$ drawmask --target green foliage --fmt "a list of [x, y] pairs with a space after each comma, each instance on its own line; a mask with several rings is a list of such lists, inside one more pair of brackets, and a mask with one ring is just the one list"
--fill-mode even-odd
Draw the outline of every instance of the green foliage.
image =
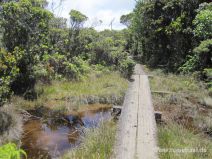
[[79, 80], [83, 78], [83, 76], [87, 74], [90, 69], [89, 66], [88, 62], [83, 60], [81, 57], [75, 57], [73, 58], [71, 63], [69, 62], [65, 62], [64, 65], [65, 63], [65, 68], [64, 72], [65, 76], [69, 78], [70, 79], [74, 79]]
[[89, 130], [86, 132], [86, 136], [83, 140], [83, 142], [81, 146], [77, 149], [75, 149], [65, 154], [62, 158], [63, 159], [81, 158], [92, 159], [103, 159], [110, 158], [110, 157], [112, 154], [112, 150], [115, 139], [116, 126], [115, 125], [113, 122], [106, 122], [108, 123], [103, 123], [97, 128]]
[[28, 0], [21, 0], [17, 2], [9, 2], [2, 5], [3, 9], [1, 13], [2, 18], [2, 23], [1, 25], [4, 30], [3, 38], [3, 42], [8, 50], [11, 52], [17, 47], [24, 52], [22, 57], [20, 61], [17, 65], [20, 71], [16, 79], [12, 85], [12, 89], [17, 93], [24, 93], [28, 89], [33, 89], [35, 81], [33, 70], [33, 66], [37, 64], [41, 60], [42, 56], [48, 49], [48, 43], [49, 21], [52, 16], [50, 12], [34, 4]]
[[212, 65], [211, 59], [210, 59], [212, 55], [211, 56], [212, 48], [212, 40], [210, 39], [208, 40], [202, 41], [199, 46], [194, 49], [193, 52], [194, 54], [192, 56], [188, 56], [188, 60], [179, 68], [179, 72], [180, 71], [184, 73], [187, 73], [197, 71], [202, 71], [206, 68], [210, 68]]
[[74, 29], [78, 29], [83, 26], [84, 22], [88, 19], [87, 16], [76, 10], [71, 10], [69, 14], [70, 16], [71, 23], [71, 27]]
[[135, 63], [132, 59], [128, 57], [129, 58], [123, 59], [120, 61], [119, 62], [119, 69], [121, 73], [127, 77], [129, 77], [133, 74]]
[[128, 27], [132, 24], [131, 23], [133, 17], [133, 13], [128, 13], [130, 14], [122, 15], [120, 19], [120, 23], [121, 23], [125, 25]]
[[17, 148], [17, 146], [16, 145], [12, 143], [9, 143], [0, 147], [0, 159], [21, 159], [23, 155], [25, 159], [26, 157], [27, 159], [27, 155], [25, 151], [21, 149]]
[[209, 40], [205, 40], [201, 42], [199, 46], [194, 49], [194, 52], [198, 54], [204, 54], [211, 53], [212, 45], [212, 39], [207, 39]]
[[21, 52], [16, 52], [16, 50], [12, 53], [10, 53], [5, 50], [1, 48], [0, 51], [0, 104], [1, 106], [4, 102], [5, 103], [12, 93], [10, 87], [11, 84], [15, 79], [19, 71], [17, 65], [22, 55]]
[[189, 59], [185, 62], [187, 63], [184, 63], [181, 67], [180, 66], [178, 70], [180, 71], [178, 72], [184, 73], [184, 74], [192, 72], [198, 69], [199, 61], [199, 56], [195, 55], [191, 56], [190, 54], [187, 58]]
[[36, 42], [38, 46], [40, 42], [44, 42], [48, 31], [48, 23], [51, 16], [52, 16], [51, 13], [44, 9], [39, 7], [34, 7], [30, 1], [28, 0], [21, 0], [18, 2], [11, 2], [3, 4], [2, 18], [2, 26], [4, 29], [4, 40], [3, 40], [5, 45], [9, 51], [13, 51], [15, 47], [19, 47], [29, 49], [32, 47], [32, 43], [36, 44], [34, 43]]
[[[198, 60], [198, 56], [192, 51], [200, 43], [199, 38], [203, 40], [210, 38], [211, 34], [211, 16], [211, 10], [210, 8], [211, 4], [207, 3], [200, 5], [202, 1], [203, 3], [208, 1], [178, 0], [163, 0], [161, 1], [151, 1], [147, 2], [137, 1], [131, 26], [129, 28], [132, 32], [131, 37], [132, 35], [133, 44], [130, 44], [131, 49], [135, 55], [141, 55], [140, 61], [152, 67], [164, 66], [164, 69], [175, 72], [179, 70], [179, 67], [188, 68], [185, 72], [191, 71], [195, 67], [196, 63], [200, 63], [203, 61], [197, 61], [202, 59], [201, 56]], [[211, 59], [207, 55], [207, 60]], [[196, 36], [200, 38], [194, 37]]]
[[212, 38], [212, 3], [203, 3], [200, 7], [200, 8], [197, 15], [196, 16], [193, 22], [193, 23], [195, 26], [194, 32], [196, 36], [200, 38], [201, 39], [207, 39]]
[[135, 64], [133, 60], [129, 57], [129, 53], [125, 51], [126, 40], [122, 40], [126, 38], [124, 38], [124, 33], [122, 32], [116, 31], [112, 31], [106, 30], [102, 32], [101, 33], [99, 37], [98, 36], [96, 41], [92, 42], [89, 46], [91, 50], [91, 63], [94, 64], [99, 64], [105, 66], [110, 66], [120, 71], [127, 77], [131, 75]]
[[207, 68], [205, 69], [204, 69], [203, 73], [205, 77], [205, 82], [206, 80], [207, 87], [209, 91], [209, 95], [212, 96], [212, 68]]
[[165, 152], [161, 152], [160, 154], [160, 158], [163, 159], [171, 158], [172, 159], [180, 159], [184, 158], [189, 159], [199, 159], [199, 158], [203, 159], [207, 159], [212, 157], [212, 155], [211, 151], [212, 145], [209, 139], [205, 138], [198, 134], [194, 134], [194, 133], [175, 123], [170, 123], [166, 126], [160, 126], [159, 129], [158, 135], [160, 148], [165, 149], [171, 149], [175, 148], [176, 150], [179, 149], [184, 149], [189, 148], [187, 149], [195, 148], [200, 150], [201, 152], [201, 148], [205, 149], [206, 152], [190, 153], [175, 153], [171, 151]]
[[[36, 94], [35, 86], [36, 82], [46, 83], [50, 84], [52, 80], [58, 79], [79, 80], [83, 79], [91, 69], [89, 68], [94, 65], [100, 66], [104, 68], [103, 70], [109, 70], [108, 68], [112, 68], [111, 70], [119, 70], [124, 76], [130, 76], [134, 67], [134, 63], [125, 48], [127, 43], [125, 39], [126, 34], [121, 31], [113, 31], [107, 30], [100, 32], [98, 32], [92, 28], [84, 28], [83, 25], [87, 20], [87, 16], [76, 10], [70, 10], [70, 16], [71, 26], [69, 29], [66, 24], [67, 20], [63, 18], [53, 16], [45, 7], [49, 3], [45, 0], [21, 0], [17, 1], [5, 1], [1, 4], [2, 8], [0, 14], [0, 27], [2, 38], [2, 46], [14, 55], [21, 55], [20, 59], [16, 60], [15, 63], [8, 63], [8, 70], [12, 68], [19, 70], [12, 77], [7, 71], [7, 74], [0, 72], [3, 80], [0, 91], [2, 103], [10, 96], [12, 91], [16, 94], [23, 95], [28, 99], [35, 99], [34, 95]], [[2, 59], [7, 57], [7, 54], [2, 54]], [[133, 16], [130, 14], [127, 19], [125, 17], [124, 24], [128, 18]]]

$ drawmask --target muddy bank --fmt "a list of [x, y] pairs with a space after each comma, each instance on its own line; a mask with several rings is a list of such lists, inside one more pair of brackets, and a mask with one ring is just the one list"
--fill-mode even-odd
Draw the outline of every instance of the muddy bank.
[[[106, 121], [111, 119], [111, 110], [109, 106], [99, 106], [99, 109], [89, 109], [90, 106], [88, 104], [87, 108], [80, 112], [72, 114], [62, 114], [50, 111], [44, 110], [45, 108], [38, 110], [34, 110], [29, 111], [33, 116], [26, 121], [24, 125], [24, 132], [22, 140], [22, 148], [28, 153], [28, 158], [33, 159], [45, 158], [49, 159], [56, 158], [61, 155], [67, 150], [77, 147], [81, 142], [81, 140], [87, 128], [93, 128], [97, 127], [101, 122]], [[41, 116], [35, 116], [39, 114]]]

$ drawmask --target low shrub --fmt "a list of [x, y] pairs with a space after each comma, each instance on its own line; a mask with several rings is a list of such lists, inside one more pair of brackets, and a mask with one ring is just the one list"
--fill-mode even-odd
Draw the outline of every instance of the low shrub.
[[5, 50], [1, 48], [0, 49], [0, 105], [3, 105], [11, 95], [12, 93], [10, 86], [12, 82], [13, 82], [18, 74], [19, 70], [17, 67], [18, 60], [20, 59], [21, 54], [17, 54], [21, 52], [18, 52], [10, 53]]
[[17, 145], [13, 143], [9, 143], [0, 147], [0, 159], [21, 159], [23, 155], [25, 159], [26, 157], [27, 159], [27, 155], [25, 151], [21, 149], [20, 149], [16, 146]]

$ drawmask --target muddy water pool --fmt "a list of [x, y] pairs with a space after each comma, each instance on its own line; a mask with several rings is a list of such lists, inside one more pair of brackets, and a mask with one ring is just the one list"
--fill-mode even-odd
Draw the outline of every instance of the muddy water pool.
[[29, 159], [54, 159], [60, 156], [66, 151], [76, 147], [80, 144], [82, 136], [83, 136], [86, 128], [93, 128], [97, 127], [102, 122], [111, 119], [111, 112], [109, 108], [102, 109], [96, 110], [87, 110], [76, 115], [69, 114], [64, 117], [58, 122], [53, 121], [54, 118], [50, 119], [43, 120], [39, 119], [29, 119], [24, 125], [24, 132], [22, 140], [22, 147], [27, 153]]

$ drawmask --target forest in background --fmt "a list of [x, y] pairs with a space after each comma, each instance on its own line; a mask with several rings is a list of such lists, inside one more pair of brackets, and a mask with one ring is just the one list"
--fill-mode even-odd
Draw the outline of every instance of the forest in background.
[[128, 33], [129, 33], [127, 46], [132, 54], [139, 57], [136, 60], [153, 68], [161, 68], [168, 72], [172, 72], [180, 74], [194, 74], [197, 78], [208, 82], [208, 88], [211, 89], [212, 63], [211, 59], [212, 55], [212, 4], [210, 0], [168, 0], [150, 1], [137, 1], [134, 11], [127, 15], [123, 15], [121, 18], [121, 22], [126, 24], [129, 28]]

